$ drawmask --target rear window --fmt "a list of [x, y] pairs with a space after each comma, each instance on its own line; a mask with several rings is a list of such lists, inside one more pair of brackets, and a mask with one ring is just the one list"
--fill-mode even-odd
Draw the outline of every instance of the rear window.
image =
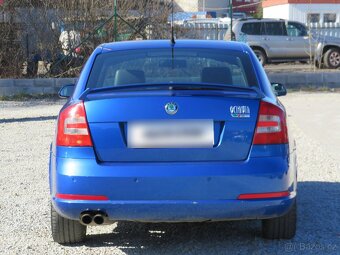
[[285, 23], [283, 22], [265, 22], [265, 27], [266, 35], [279, 36], [287, 36], [287, 32], [286, 30]]
[[97, 56], [87, 83], [87, 88], [94, 88], [142, 84], [150, 85], [171, 84], [216, 84], [243, 87], [258, 86], [257, 81], [251, 61], [248, 55], [244, 52], [209, 49], [168, 49], [145, 49], [121, 51], [106, 53]]
[[244, 23], [241, 30], [244, 34], [251, 35], [262, 35], [263, 33], [263, 27], [261, 22], [256, 22], [254, 23]]

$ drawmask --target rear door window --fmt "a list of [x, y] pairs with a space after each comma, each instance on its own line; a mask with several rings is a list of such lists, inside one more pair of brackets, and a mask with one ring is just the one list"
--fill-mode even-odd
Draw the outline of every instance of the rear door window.
[[266, 35], [273, 36], [287, 36], [287, 33], [286, 28], [284, 22], [265, 22], [265, 29]]
[[241, 30], [244, 34], [251, 35], [262, 35], [263, 33], [262, 22], [255, 22], [251, 23], [244, 23]]

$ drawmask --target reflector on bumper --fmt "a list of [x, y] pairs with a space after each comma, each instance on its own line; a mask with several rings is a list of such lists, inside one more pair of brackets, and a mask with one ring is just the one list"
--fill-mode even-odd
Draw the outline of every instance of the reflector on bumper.
[[283, 197], [287, 197], [291, 194], [290, 193], [289, 191], [285, 191], [281, 192], [277, 192], [263, 193], [259, 193], [243, 194], [239, 195], [237, 199], [240, 200], [245, 200], [262, 199], [279, 198]]
[[100, 201], [104, 201], [109, 200], [108, 197], [104, 196], [92, 195], [84, 195], [66, 194], [61, 194], [57, 193], [56, 196], [56, 198], [68, 200], [87, 200]]

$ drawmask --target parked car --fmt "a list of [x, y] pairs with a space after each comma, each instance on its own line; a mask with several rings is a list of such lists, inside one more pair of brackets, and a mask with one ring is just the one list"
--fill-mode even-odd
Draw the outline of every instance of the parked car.
[[[234, 19], [243, 19], [247, 18], [247, 14], [244, 12], [233, 12], [232, 17]], [[222, 17], [226, 17], [230, 18], [230, 13], [228, 12], [224, 12], [226, 13], [222, 13]]]
[[309, 33], [308, 29], [304, 24], [297, 22], [278, 19], [242, 19], [237, 21], [233, 27], [233, 31], [236, 41], [242, 41], [248, 43], [249, 45], [254, 51], [262, 65], [272, 62], [309, 61], [311, 56], [315, 60], [317, 67], [338, 68], [340, 67], [340, 38], [330, 37], [325, 37], [319, 38]]
[[250, 47], [242, 43], [219, 41], [179, 40], [174, 43], [167, 41], [143, 41], [110, 43], [99, 46], [90, 57], [83, 69], [76, 86], [68, 85], [60, 90], [60, 96], [69, 99], [59, 113], [55, 140], [51, 146], [49, 172], [51, 203], [52, 238], [59, 243], [75, 243], [85, 239], [87, 225], [111, 224], [115, 221], [168, 222], [195, 222], [261, 219], [263, 237], [271, 239], [292, 238], [296, 230], [296, 205], [297, 183], [296, 153], [292, 135], [288, 133], [285, 108], [275, 96], [286, 95], [284, 85], [270, 84], [262, 67]]
[[247, 14], [244, 12], [233, 12], [233, 16], [232, 14], [233, 19], [238, 19], [247, 18]]

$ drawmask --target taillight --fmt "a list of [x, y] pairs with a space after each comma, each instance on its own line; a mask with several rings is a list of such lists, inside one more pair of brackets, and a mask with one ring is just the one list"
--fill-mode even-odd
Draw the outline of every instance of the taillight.
[[56, 141], [57, 146], [68, 146], [85, 147], [93, 146], [90, 135], [84, 106], [83, 102], [82, 102], [69, 106], [63, 110], [60, 114], [58, 122], [57, 143]]
[[253, 144], [284, 144], [288, 143], [288, 139], [286, 119], [285, 113], [282, 109], [277, 106], [267, 102], [261, 100], [260, 105], [259, 114], [256, 128], [255, 133]]

